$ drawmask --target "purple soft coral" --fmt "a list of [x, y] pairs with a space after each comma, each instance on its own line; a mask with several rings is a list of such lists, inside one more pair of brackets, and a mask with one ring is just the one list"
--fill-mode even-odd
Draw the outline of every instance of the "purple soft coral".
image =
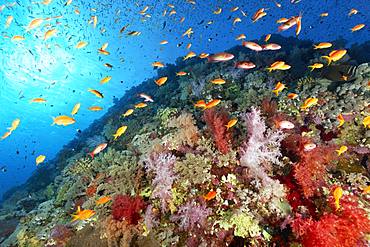
[[167, 207], [168, 201], [172, 199], [172, 195], [171, 188], [172, 190], [172, 185], [176, 177], [173, 171], [173, 167], [177, 158], [171, 154], [165, 153], [161, 153], [159, 154], [153, 154], [145, 161], [146, 167], [149, 172], [155, 173], [155, 177], [152, 182], [154, 189], [152, 196], [161, 200], [161, 207], [163, 212], [167, 211]]
[[175, 222], [179, 221], [179, 225], [180, 229], [186, 231], [190, 231], [200, 227], [205, 227], [205, 226], [207, 222], [207, 218], [212, 212], [212, 210], [208, 208], [204, 204], [200, 205], [195, 202], [193, 200], [180, 207], [177, 214], [172, 216], [171, 220]]

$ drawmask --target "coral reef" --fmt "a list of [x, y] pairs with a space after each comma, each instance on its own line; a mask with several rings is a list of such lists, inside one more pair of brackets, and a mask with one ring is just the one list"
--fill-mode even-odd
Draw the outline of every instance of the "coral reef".
[[[15, 188], [8, 193], [0, 213], [0, 246], [78, 246], [83, 241], [88, 246], [226, 246], [369, 246], [370, 227], [369, 206], [370, 165], [369, 161], [370, 145], [369, 131], [362, 123], [364, 117], [370, 115], [368, 106], [370, 67], [362, 58], [356, 63], [356, 51], [345, 56], [351, 63], [336, 64], [319, 73], [308, 73], [306, 64], [321, 61], [319, 56], [312, 53], [312, 42], [276, 36], [274, 42], [296, 45], [294, 49], [282, 48], [273, 56], [269, 52], [257, 54], [239, 46], [228, 50], [239, 60], [255, 61], [259, 64], [270, 64], [277, 59], [284, 57], [287, 63], [294, 65], [289, 73], [282, 72], [270, 73], [260, 68], [252, 70], [238, 70], [229, 63], [207, 63], [199, 59], [184, 61], [178, 59], [177, 64], [158, 70], [158, 77], [178, 71], [190, 71], [185, 77], [169, 76], [167, 83], [158, 89], [151, 78], [127, 91], [126, 95], [116, 103], [102, 119], [94, 123], [61, 151], [56, 158], [34, 175], [23, 188]], [[138, 103], [136, 95], [142, 93], [142, 87], [156, 102], [127, 118], [121, 115], [128, 106]], [[356, 67], [349, 81], [331, 80], [339, 65]], [[200, 99], [206, 100], [221, 99], [220, 105], [204, 110], [193, 106]], [[86, 153], [101, 142], [108, 143], [108, 147], [92, 159]], [[112, 135], [123, 123], [129, 127], [124, 137], [114, 141]], [[277, 96], [271, 92], [277, 81], [282, 81], [289, 87]], [[318, 97], [317, 104], [304, 111], [301, 106], [308, 97]], [[228, 83], [215, 85], [208, 81], [218, 77], [224, 78]], [[333, 188], [342, 188], [343, 194], [338, 198], [334, 198]], [[81, 214], [81, 219], [71, 222], [71, 215]], [[286, 97], [293, 92], [300, 93], [297, 99]], [[230, 119], [237, 119], [236, 125], [226, 127]], [[281, 121], [288, 121], [290, 128], [281, 128]], [[343, 115], [344, 123], [339, 127], [338, 114]], [[337, 152], [344, 144], [347, 148], [344, 153]], [[339, 40], [335, 46], [341, 47]]]

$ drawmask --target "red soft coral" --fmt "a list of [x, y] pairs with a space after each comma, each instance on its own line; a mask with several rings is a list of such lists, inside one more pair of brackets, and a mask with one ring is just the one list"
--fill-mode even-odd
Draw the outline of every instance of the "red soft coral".
[[139, 212], [145, 208], [145, 204], [143, 200], [140, 196], [136, 196], [134, 197], [126, 195], [117, 195], [114, 199], [112, 206], [112, 213], [113, 219], [120, 221], [125, 220], [130, 225], [136, 225], [140, 219], [141, 217]]
[[302, 139], [296, 142], [298, 148], [297, 152], [298, 156], [298, 161], [294, 168], [294, 176], [297, 182], [301, 187], [306, 198], [312, 197], [312, 196], [321, 194], [317, 190], [326, 185], [327, 171], [330, 166], [331, 162], [335, 159], [336, 155], [335, 150], [335, 146], [331, 145], [324, 145], [318, 146], [312, 150], [308, 151], [304, 148], [307, 143], [311, 143], [311, 141], [307, 139]]
[[229, 131], [227, 130], [226, 126], [228, 122], [228, 115], [223, 111], [218, 111], [218, 113], [215, 109], [211, 108], [213, 109], [208, 109], [204, 111], [204, 113], [203, 117], [208, 127], [212, 133], [216, 146], [219, 151], [224, 154], [228, 153], [230, 149], [231, 135]]
[[341, 209], [337, 211], [335, 211], [333, 203], [331, 204], [332, 208], [332, 212], [324, 214], [320, 219], [316, 221], [311, 218], [303, 218], [299, 215], [292, 223], [292, 227], [293, 231], [300, 240], [304, 247], [339, 247], [366, 246], [364, 239], [365, 234], [370, 234], [370, 221], [365, 210], [359, 207], [358, 203], [356, 202], [357, 198], [349, 196], [343, 196], [340, 201]]

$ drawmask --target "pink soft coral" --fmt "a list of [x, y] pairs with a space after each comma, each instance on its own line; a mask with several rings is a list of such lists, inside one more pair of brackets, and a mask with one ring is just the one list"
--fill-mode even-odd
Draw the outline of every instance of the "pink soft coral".
[[200, 205], [196, 203], [196, 202], [192, 200], [185, 204], [180, 207], [177, 214], [172, 216], [171, 220], [175, 222], [179, 221], [179, 226], [181, 230], [188, 231], [194, 230], [196, 228], [205, 227], [205, 226], [207, 222], [207, 217], [211, 214], [212, 210], [209, 208], [207, 208], [205, 204]]
[[152, 185], [154, 188], [152, 195], [155, 198], [159, 198], [161, 202], [161, 208], [164, 213], [167, 209], [168, 202], [172, 199], [172, 185], [176, 177], [174, 172], [173, 167], [176, 161], [176, 157], [174, 155], [167, 153], [161, 153], [159, 154], [153, 154], [145, 161], [146, 167], [149, 172], [154, 172], [155, 176], [152, 182]]
[[343, 196], [340, 201], [341, 209], [337, 211], [335, 209], [333, 203], [331, 203], [332, 208], [332, 212], [326, 213], [318, 220], [315, 220], [311, 218], [303, 218], [302, 216], [298, 216], [292, 223], [292, 227], [293, 231], [300, 240], [304, 247], [339, 247], [366, 246], [364, 239], [365, 234], [370, 234], [370, 221], [365, 210], [359, 207], [357, 202], [357, 198], [349, 196]]
[[132, 197], [127, 195], [118, 195], [114, 198], [112, 206], [112, 213], [113, 219], [120, 221], [126, 220], [125, 221], [130, 225], [136, 225], [140, 219], [141, 217], [139, 212], [145, 208], [145, 204], [142, 198], [139, 196]]
[[213, 109], [208, 109], [204, 111], [204, 113], [203, 117], [205, 122], [212, 133], [217, 149], [223, 154], [224, 154], [228, 153], [230, 149], [231, 135], [226, 126], [228, 122], [228, 115], [223, 111], [219, 111], [218, 113], [215, 109], [211, 108]]

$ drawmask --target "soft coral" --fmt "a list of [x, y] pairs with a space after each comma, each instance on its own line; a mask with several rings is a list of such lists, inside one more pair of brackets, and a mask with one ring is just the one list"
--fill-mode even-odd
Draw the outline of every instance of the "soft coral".
[[125, 220], [130, 225], [136, 225], [141, 217], [140, 215], [140, 211], [145, 208], [145, 204], [143, 200], [140, 196], [136, 196], [134, 197], [126, 195], [117, 195], [114, 199], [112, 206], [112, 213], [113, 219], [120, 221]]
[[331, 163], [335, 158], [335, 146], [331, 145], [322, 145], [317, 147], [310, 151], [305, 151], [303, 147], [299, 150], [300, 159], [294, 168], [294, 176], [298, 183], [301, 187], [306, 198], [319, 194], [318, 189], [326, 185], [327, 173], [328, 168], [330, 168]]
[[231, 135], [229, 131], [227, 130], [226, 125], [228, 122], [228, 115], [223, 111], [216, 111], [216, 110], [212, 108], [213, 109], [208, 109], [204, 111], [204, 113], [203, 117], [208, 127], [212, 133], [216, 146], [219, 151], [224, 154], [228, 153], [230, 149]]
[[365, 234], [370, 234], [370, 221], [365, 210], [360, 208], [355, 197], [351, 196], [343, 196], [340, 202], [341, 206], [341, 210], [335, 211], [333, 203], [330, 204], [332, 211], [326, 213], [317, 221], [310, 218], [303, 218], [302, 216], [298, 216], [292, 223], [292, 227], [293, 231], [301, 241], [302, 245], [305, 247], [328, 247], [339, 246], [343, 247], [362, 246], [366, 246], [364, 239]]

